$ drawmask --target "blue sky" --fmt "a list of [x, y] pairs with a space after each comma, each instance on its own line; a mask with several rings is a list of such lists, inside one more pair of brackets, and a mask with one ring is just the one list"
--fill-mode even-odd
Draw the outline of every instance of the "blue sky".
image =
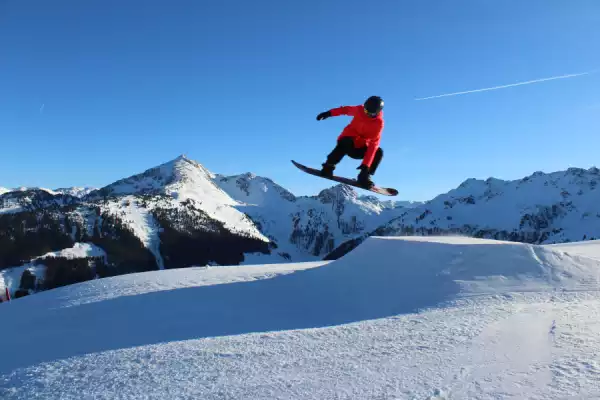
[[[360, 104], [370, 95], [381, 95], [385, 101], [384, 160], [374, 179], [379, 184], [399, 188], [399, 199], [425, 200], [455, 187], [469, 177], [517, 179], [539, 170], [549, 172], [574, 166], [586, 168], [599, 164], [600, 134], [600, 73], [491, 91], [416, 101], [420, 98], [600, 69], [600, 3], [596, 1], [430, 1], [416, 2], [389, 0], [372, 3], [352, 0], [256, 1], [86, 1], [64, 0], [56, 2], [0, 0], [0, 186], [101, 186], [185, 154], [217, 173], [236, 174], [248, 171], [269, 177], [296, 194], [312, 194], [332, 183], [302, 173], [290, 164], [290, 159], [319, 167], [349, 118], [341, 117], [316, 122], [317, 113], [344, 104]], [[345, 158], [336, 172], [354, 177], [359, 162]]]

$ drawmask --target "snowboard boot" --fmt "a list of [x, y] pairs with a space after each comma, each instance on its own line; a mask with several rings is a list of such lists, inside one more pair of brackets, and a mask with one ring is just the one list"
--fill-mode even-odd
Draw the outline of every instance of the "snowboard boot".
[[370, 176], [368, 175], [369, 176], [362, 177], [358, 182], [360, 185], [367, 189], [370, 189], [374, 187], [375, 185]]
[[364, 166], [360, 165], [358, 169], [362, 170], [361, 171], [358, 175], [357, 180], [358, 184], [365, 188], [369, 189], [373, 187], [374, 183], [371, 179], [371, 174], [372, 168], [368, 168]]
[[328, 177], [332, 177], [333, 175], [333, 171], [335, 170], [335, 166], [334, 164], [330, 164], [326, 162], [322, 164], [322, 168], [320, 172], [321, 174], [321, 176]]

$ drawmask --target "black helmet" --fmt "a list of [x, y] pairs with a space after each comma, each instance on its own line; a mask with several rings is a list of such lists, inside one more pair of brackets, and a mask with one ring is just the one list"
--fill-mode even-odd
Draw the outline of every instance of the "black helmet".
[[364, 106], [365, 114], [366, 112], [369, 116], [374, 117], [380, 113], [383, 109], [384, 107], [384, 103], [381, 97], [377, 96], [371, 96], [365, 101]]

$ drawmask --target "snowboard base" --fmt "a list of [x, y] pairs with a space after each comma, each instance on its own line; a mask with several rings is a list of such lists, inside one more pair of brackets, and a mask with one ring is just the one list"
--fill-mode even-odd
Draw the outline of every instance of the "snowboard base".
[[320, 177], [326, 179], [334, 181], [358, 188], [370, 191], [378, 194], [390, 196], [395, 196], [398, 194], [398, 190], [391, 188], [381, 187], [376, 185], [370, 188], [365, 187], [359, 184], [357, 180], [338, 176], [334, 175], [330, 177], [325, 176], [321, 175], [320, 170], [305, 166], [293, 160], [291, 160], [294, 165], [301, 170], [309, 174]]

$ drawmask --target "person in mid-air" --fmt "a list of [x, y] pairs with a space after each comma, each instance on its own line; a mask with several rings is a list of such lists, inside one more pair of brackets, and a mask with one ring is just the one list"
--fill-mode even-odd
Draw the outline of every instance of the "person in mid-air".
[[320, 113], [317, 117], [319, 121], [333, 116], [346, 115], [353, 117], [352, 121], [347, 125], [337, 139], [337, 145], [327, 157], [326, 161], [322, 164], [321, 175], [331, 177], [336, 166], [346, 155], [354, 159], [362, 159], [361, 165], [356, 169], [360, 169], [357, 180], [360, 185], [369, 188], [375, 186], [370, 177], [375, 174], [383, 156], [383, 151], [380, 145], [381, 134], [384, 127], [383, 112], [384, 102], [379, 96], [370, 96], [363, 105], [349, 106], [343, 106]]

